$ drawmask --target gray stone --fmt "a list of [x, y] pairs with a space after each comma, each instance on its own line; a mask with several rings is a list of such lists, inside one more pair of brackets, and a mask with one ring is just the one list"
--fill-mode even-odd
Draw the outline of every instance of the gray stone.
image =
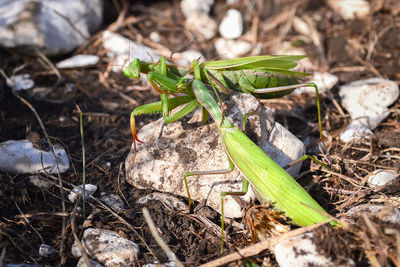
[[107, 194], [103, 192], [102, 191], [100, 200], [105, 204], [115, 211], [119, 211], [125, 208], [125, 205], [123, 201], [119, 195], [117, 194]]
[[[74, 188], [72, 191], [68, 196], [68, 198], [71, 202], [75, 202], [78, 196], [78, 194], [82, 196], [83, 194], [83, 185], [79, 185], [79, 190], [78, 188]], [[89, 196], [92, 196], [96, 191], [97, 190], [97, 186], [92, 184], [85, 184], [85, 192], [86, 198], [89, 198]]]
[[357, 219], [361, 218], [365, 213], [369, 217], [374, 217], [379, 219], [384, 222], [396, 224], [400, 224], [400, 210], [399, 208], [389, 204], [382, 205], [376, 204], [363, 204], [354, 207], [348, 210], [342, 217], [344, 219], [352, 223]]
[[186, 27], [191, 30], [198, 32], [207, 40], [209, 40], [213, 38], [216, 34], [217, 30], [217, 24], [208, 14], [199, 12], [194, 12], [196, 13], [191, 14], [191, 16], [187, 18], [186, 23]]
[[[338, 266], [328, 257], [320, 253], [315, 245], [312, 240], [313, 234], [312, 232], [308, 232], [300, 235], [285, 239], [277, 244], [274, 249], [274, 254], [277, 261], [280, 267], [290, 267], [294, 266], [298, 267], [319, 266]], [[354, 260], [348, 259], [347, 264], [339, 265], [340, 266], [355, 266]]]
[[357, 18], [361, 18], [359, 19], [366, 17], [370, 12], [370, 5], [369, 1], [363, 0], [328, 0], [328, 5], [344, 19], [347, 20], [351, 20]]
[[34, 81], [30, 78], [30, 74], [18, 74], [20, 75], [15, 75], [10, 78], [7, 77], [6, 80], [7, 85], [15, 91], [28, 90], [34, 87], [35, 85]]
[[[0, 170], [4, 172], [19, 173], [41, 173], [45, 172], [53, 174], [57, 172], [56, 164], [53, 159], [52, 151], [44, 151], [37, 148], [28, 140], [10, 140], [5, 142], [0, 143]], [[64, 172], [68, 170], [70, 166], [69, 158], [65, 150], [59, 145], [54, 145], [54, 150], [60, 172]]]
[[219, 33], [220, 33], [222, 37], [229, 39], [235, 39], [241, 36], [243, 32], [243, 18], [241, 14], [238, 10], [234, 9], [229, 9], [221, 22], [219, 26]]
[[138, 245], [131, 241], [122, 237], [117, 233], [113, 231], [103, 229], [88, 228], [84, 232], [81, 242], [89, 256], [105, 266], [137, 266], [137, 258], [139, 253], [139, 249]]
[[63, 0], [44, 0], [40, 1], [32, 0], [19, 0], [17, 1], [3, 1], [0, 5], [0, 13], [3, 17], [0, 21], [0, 45], [10, 48], [21, 48], [22, 52], [35, 54], [35, 48], [47, 55], [52, 56], [67, 53], [84, 43], [91, 33], [98, 29], [102, 22], [103, 4], [102, 0], [69, 0], [67, 6]]
[[399, 177], [399, 173], [395, 171], [391, 170], [377, 170], [373, 172], [368, 176], [368, 182], [371, 187], [382, 186], [383, 186], [391, 182], [397, 178]]
[[238, 57], [243, 56], [251, 51], [253, 45], [249, 42], [240, 40], [235, 40], [222, 38], [218, 38], [214, 44], [217, 52], [220, 56], [222, 58], [230, 59]]
[[214, 0], [204, 0], [200, 1], [196, 0], [182, 0], [180, 5], [183, 13], [187, 19], [193, 14], [196, 13], [200, 13], [209, 14], [210, 11], [213, 4], [214, 4]]
[[49, 245], [45, 244], [41, 244], [39, 248], [39, 255], [42, 257], [52, 257], [56, 255], [57, 255], [57, 251], [52, 247]]
[[99, 60], [99, 57], [95, 55], [87, 55], [79, 54], [81, 55], [76, 55], [67, 59], [61, 61], [56, 64], [56, 67], [61, 69], [66, 68], [74, 68], [88, 66], [97, 64]]
[[133, 59], [138, 58], [143, 61], [156, 61], [159, 59], [159, 55], [156, 54], [152, 48], [145, 46], [130, 40], [126, 38], [119, 34], [114, 33], [109, 31], [104, 31], [102, 34], [103, 46], [107, 51], [107, 57], [113, 60], [113, 65], [112, 70], [116, 72], [121, 72]]

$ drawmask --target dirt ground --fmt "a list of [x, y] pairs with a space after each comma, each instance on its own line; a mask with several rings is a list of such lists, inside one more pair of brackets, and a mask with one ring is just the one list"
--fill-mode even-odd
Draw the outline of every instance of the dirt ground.
[[[25, 55], [16, 50], [0, 49], [0, 68], [9, 76], [18, 65], [26, 64], [24, 71], [31, 74], [38, 88], [51, 88], [51, 93], [43, 96], [21, 94], [36, 110], [52, 142], [63, 144], [67, 150], [72, 164], [71, 170], [61, 175], [65, 186], [82, 184], [82, 151], [77, 104], [84, 113], [84, 133], [86, 156], [86, 181], [98, 186], [98, 192], [118, 193], [125, 201], [128, 208], [118, 213], [140, 234], [144, 241], [140, 240], [128, 225], [95, 202], [90, 202], [88, 209], [89, 218], [84, 222], [81, 212], [73, 215], [74, 205], [67, 200], [65, 214], [62, 210], [60, 189], [56, 186], [41, 190], [30, 183], [27, 175], [0, 174], [0, 246], [4, 254], [3, 263], [23, 263], [58, 264], [61, 257], [43, 258], [38, 255], [38, 247], [44, 242], [58, 250], [64, 245], [63, 257], [67, 265], [74, 265], [78, 261], [71, 256], [70, 248], [74, 241], [73, 231], [81, 238], [84, 229], [88, 227], [111, 229], [137, 243], [141, 250], [139, 265], [155, 261], [164, 262], [168, 259], [154, 240], [141, 213], [142, 205], [135, 205], [135, 201], [151, 191], [136, 189], [126, 183], [124, 175], [124, 162], [132, 143], [129, 126], [129, 114], [136, 106], [159, 100], [158, 93], [145, 85], [110, 71], [111, 64], [101, 43], [101, 34], [95, 34], [88, 42], [73, 53], [96, 54], [103, 60], [97, 67], [61, 70], [61, 80], [56, 76], [54, 70], [37, 57]], [[247, 1], [243, 0], [233, 5], [244, 14], [244, 32], [251, 31], [253, 35], [242, 38], [262, 43], [261, 54], [270, 54], [277, 42], [289, 41], [303, 48], [320, 70], [327, 70], [339, 77], [339, 85], [355, 80], [378, 76], [390, 79], [400, 84], [400, 8], [395, 0], [376, 0], [371, 2], [371, 14], [365, 18], [346, 21], [328, 7], [324, 1], [307, 0], [299, 1]], [[362, 143], [344, 144], [339, 141], [339, 133], [351, 119], [336, 103], [340, 103], [337, 86], [328, 93], [321, 94], [322, 117], [327, 152], [319, 157], [331, 166], [332, 172], [310, 163], [304, 165], [299, 182], [307, 188], [312, 196], [332, 215], [339, 216], [355, 206], [367, 203], [400, 206], [398, 181], [378, 191], [370, 190], [364, 178], [375, 169], [400, 169], [400, 100], [391, 106], [391, 115], [374, 130], [375, 137]], [[171, 53], [191, 49], [200, 50], [207, 59], [218, 58], [212, 41], [206, 41], [197, 33], [185, 29], [185, 19], [179, 8], [180, 1], [132, 1], [121, 23], [112, 25], [114, 31], [153, 48], [159, 53], [168, 57]], [[324, 225], [315, 230], [314, 241], [319, 249], [337, 264], [350, 257], [359, 266], [399, 266], [399, 240], [386, 232], [388, 228], [400, 230], [400, 226], [383, 222], [380, 218], [360, 216], [351, 226], [337, 229]], [[168, 211], [157, 201], [146, 204], [163, 238], [179, 259], [187, 265], [197, 265], [219, 258], [220, 239], [192, 214], [182, 214]], [[0, 78], [0, 141], [28, 139], [44, 149], [48, 143], [35, 115], [6, 85], [4, 78]], [[295, 134], [305, 127], [305, 123], [297, 118], [299, 113], [316, 126], [315, 101], [313, 96], [292, 94], [276, 101], [264, 102], [277, 109], [277, 118]], [[298, 17], [311, 18], [322, 37], [321, 51], [310, 42], [302, 39], [293, 29], [283, 30], [291, 19], [293, 10]], [[226, 245], [225, 255], [252, 244], [250, 235], [233, 227], [227, 228], [231, 241]], [[266, 247], [262, 252], [233, 262], [232, 266], [248, 262], [269, 265], [277, 265], [272, 252]], [[122, 11], [118, 1], [106, 1], [106, 13], [102, 30], [108, 29]], [[210, 15], [219, 23], [228, 8], [226, 1], [216, 1]], [[139, 128], [159, 116], [139, 116]], [[219, 220], [217, 213], [209, 212], [205, 215], [218, 226]], [[152, 31], [159, 32], [161, 43], [155, 43], [149, 37]], [[300, 133], [302, 139], [306, 135], [318, 136], [317, 126], [310, 131]], [[54, 63], [67, 56], [49, 59]], [[64, 235], [62, 224], [64, 218], [66, 227]], [[74, 90], [68, 90], [69, 83], [73, 85]]]

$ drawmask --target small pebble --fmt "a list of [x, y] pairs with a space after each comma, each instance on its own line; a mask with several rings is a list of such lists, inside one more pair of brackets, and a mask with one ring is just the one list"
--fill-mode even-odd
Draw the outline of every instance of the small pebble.
[[203, 13], [207, 15], [210, 11], [213, 4], [214, 4], [214, 0], [200, 0], [202, 1], [194, 0], [182, 0], [180, 6], [183, 14], [184, 14], [187, 20], [190, 17], [195, 13]]
[[217, 51], [217, 52], [221, 57], [222, 58], [230, 59], [238, 57], [243, 56], [251, 51], [252, 47], [252, 44], [246, 41], [239, 40], [235, 40], [222, 38], [218, 38], [215, 43], [215, 47]]
[[49, 245], [45, 244], [41, 244], [39, 248], [39, 255], [43, 257], [52, 257], [56, 255], [57, 255], [57, 251], [52, 247]]
[[15, 91], [28, 90], [34, 87], [35, 85], [34, 81], [30, 79], [30, 74], [18, 74], [20, 75], [15, 75], [8, 79], [7, 80], [7, 85]]
[[151, 32], [149, 37], [150, 37], [151, 40], [157, 43], [160, 43], [161, 42], [161, 38], [158, 32]]
[[[78, 196], [78, 194], [82, 195], [83, 193], [83, 185], [79, 185], [79, 188], [81, 189], [76, 188], [75, 187], [69, 195], [68, 194], [68, 198], [72, 203], [73, 201], [74, 203]], [[97, 190], [97, 186], [92, 184], [86, 184], [85, 187], [86, 198], [93, 195], [96, 191]]]
[[[53, 154], [49, 151], [44, 151], [37, 148], [28, 140], [11, 140], [0, 143], [0, 170], [4, 172], [17, 173], [40, 173], [47, 172], [52, 174], [57, 173], [56, 165], [53, 159]], [[60, 172], [64, 172], [68, 170], [70, 166], [69, 158], [65, 150], [60, 145], [54, 145], [54, 150]]]
[[[319, 266], [338, 266], [328, 257], [320, 253], [316, 246], [312, 241], [313, 233], [309, 232], [300, 235], [285, 239], [277, 244], [274, 249], [274, 253], [277, 261], [280, 267], [290, 267], [294, 266], [298, 267]], [[356, 266], [352, 259], [348, 259], [347, 264], [339, 265], [340, 266]]]
[[385, 204], [386, 205], [368, 204], [363, 204], [354, 207], [348, 210], [343, 216], [343, 218], [353, 224], [355, 220], [360, 218], [364, 213], [369, 217], [375, 217], [385, 222], [389, 223], [400, 224], [400, 209], [394, 206]]
[[221, 22], [219, 26], [219, 33], [220, 33], [222, 37], [229, 39], [235, 39], [241, 36], [243, 32], [243, 18], [241, 14], [238, 10], [234, 9], [229, 9]]
[[187, 65], [191, 65], [192, 61], [195, 59], [199, 60], [200, 64], [202, 62], [204, 62], [205, 58], [201, 52], [194, 50], [187, 50], [180, 54], [180, 58], [175, 62], [179, 65], [185, 66]]
[[96, 261], [91, 259], [89, 259], [90, 265], [91, 266], [87, 266], [87, 264], [85, 262], [83, 257], [81, 257], [78, 262], [76, 266], [77, 267], [103, 267], [105, 266]]
[[341, 98], [343, 107], [348, 111], [353, 121], [344, 131], [349, 133], [341, 132], [341, 140], [347, 142], [356, 140], [366, 138], [363, 134], [368, 134], [370, 130], [374, 130], [390, 113], [388, 106], [394, 103], [399, 96], [399, 87], [395, 82], [380, 78], [370, 78], [370, 79], [355, 81], [340, 87], [339, 95]]
[[190, 29], [199, 32], [206, 40], [210, 40], [211, 39], [216, 35], [217, 29], [217, 23], [205, 13], [202, 13], [196, 12], [192, 14], [191, 15], [191, 16], [187, 18], [186, 22], [186, 26]]
[[70, 68], [74, 68], [88, 66], [97, 64], [99, 60], [99, 57], [95, 55], [85, 55], [79, 54], [81, 55], [76, 55], [67, 59], [61, 61], [56, 64], [56, 67], [60, 69]]
[[100, 200], [106, 204], [108, 206], [115, 211], [119, 211], [125, 208], [124, 202], [123, 201], [119, 195], [115, 194], [107, 194], [103, 192], [102, 191]]
[[46, 189], [50, 188], [53, 184], [50, 182], [44, 179], [43, 179], [38, 175], [32, 175], [28, 177], [30, 178], [29, 179], [32, 184], [33, 184], [37, 187], [42, 189]]
[[168, 209], [175, 212], [189, 212], [187, 204], [186, 204], [181, 200], [175, 196], [168, 194], [155, 192], [149, 194], [142, 197], [138, 200], [137, 201], [138, 204], [146, 204], [148, 201], [155, 200], [159, 201]]
[[113, 231], [102, 229], [89, 228], [84, 231], [82, 239], [82, 244], [85, 248], [90, 257], [94, 258], [100, 263], [106, 266], [137, 266], [137, 259], [139, 252], [139, 246], [133, 242], [127, 239], [122, 237], [117, 233]]
[[350, 122], [340, 134], [340, 140], [346, 143], [361, 141], [362, 140], [367, 139], [372, 136], [374, 136], [373, 132], [359, 121], [355, 120], [355, 121]]
[[328, 0], [328, 5], [344, 19], [349, 20], [357, 18], [363, 18], [367, 16], [370, 12], [370, 4], [368, 1], [362, 0]]
[[399, 173], [395, 171], [391, 170], [377, 170], [373, 172], [368, 176], [368, 182], [371, 187], [380, 186], [386, 185], [387, 184], [395, 179], [399, 177]]
[[[327, 91], [332, 89], [337, 83], [339, 79], [337, 76], [332, 74], [328, 72], [314, 72], [312, 76], [308, 81], [313, 82], [317, 85], [319, 94], [321, 94]], [[315, 88], [311, 87], [302, 87], [295, 90], [296, 93], [303, 93], [303, 92], [311, 94], [315, 94]]]

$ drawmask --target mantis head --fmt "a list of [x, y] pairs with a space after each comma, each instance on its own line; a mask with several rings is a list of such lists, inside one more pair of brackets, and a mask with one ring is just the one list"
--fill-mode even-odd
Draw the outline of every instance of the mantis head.
[[136, 58], [125, 68], [123, 72], [125, 76], [135, 79], [138, 79], [140, 76], [140, 69], [141, 63], [139, 59], [137, 58]]

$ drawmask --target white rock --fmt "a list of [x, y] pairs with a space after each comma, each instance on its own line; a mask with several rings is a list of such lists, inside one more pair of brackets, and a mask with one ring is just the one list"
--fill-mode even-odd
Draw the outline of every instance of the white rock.
[[85, 262], [83, 257], [81, 257], [78, 262], [76, 266], [77, 267], [101, 267], [105, 266], [96, 261], [91, 259], [89, 259], [90, 265], [91, 266], [87, 266], [87, 264]]
[[[274, 254], [277, 261], [280, 267], [290, 267], [294, 266], [298, 267], [319, 266], [338, 266], [329, 258], [324, 255], [318, 252], [316, 245], [312, 242], [313, 233], [309, 232], [303, 234], [286, 239], [280, 242], [275, 246], [274, 250]], [[352, 259], [348, 259], [347, 264], [339, 265], [340, 266], [356, 266]]]
[[76, 55], [67, 59], [61, 61], [56, 64], [56, 67], [61, 69], [66, 68], [74, 68], [88, 66], [97, 64], [99, 60], [99, 57], [95, 55], [87, 55], [79, 54], [81, 55]]
[[30, 182], [36, 186], [43, 189], [47, 189], [51, 187], [53, 184], [50, 182], [41, 178], [40, 175], [30, 175], [29, 178]]
[[76, 257], [77, 258], [82, 256], [82, 254], [78, 246], [76, 241], [75, 240], [71, 248], [71, 252], [72, 256]]
[[[311, 82], [313, 82], [317, 85], [319, 94], [321, 94], [327, 91], [332, 89], [337, 83], [339, 79], [336, 75], [331, 74], [328, 72], [314, 72], [311, 78], [307, 79]], [[297, 89], [293, 92], [297, 93], [301, 93], [305, 92], [310, 94], [314, 94], [316, 93], [314, 88], [312, 87], [302, 87]]]
[[251, 51], [252, 47], [251, 43], [246, 41], [238, 40], [226, 39], [222, 38], [218, 38], [215, 43], [215, 47], [217, 52], [221, 57], [222, 58], [230, 59], [238, 57], [243, 56]]
[[175, 61], [178, 65], [186, 66], [187, 65], [191, 65], [191, 64], [194, 59], [198, 59], [200, 63], [203, 62], [204, 62], [205, 58], [201, 52], [194, 50], [189, 50], [185, 51], [180, 54], [180, 58]]
[[[73, 189], [68, 196], [68, 198], [71, 202], [75, 202], [78, 196], [78, 193], [81, 197], [83, 194], [83, 185], [81, 185], [77, 186], [81, 189], [75, 188]], [[86, 198], [93, 195], [96, 191], [97, 190], [97, 186], [92, 184], [86, 184], [85, 186], [85, 190]]]
[[143, 205], [147, 203], [148, 201], [155, 200], [159, 201], [168, 209], [175, 212], [188, 212], [188, 207], [185, 203], [175, 196], [168, 194], [156, 192], [143, 196], [135, 203]]
[[45, 244], [41, 244], [39, 248], [39, 255], [42, 257], [51, 257], [57, 255], [57, 251], [52, 247], [49, 245]]
[[349, 113], [353, 121], [359, 121], [350, 127], [354, 128], [362, 125], [371, 130], [375, 129], [379, 124], [383, 120], [391, 113], [387, 107], [396, 101], [399, 95], [399, 87], [395, 82], [379, 78], [369, 78], [371, 79], [356, 81], [340, 87], [339, 94], [342, 100], [342, 104]]
[[155, 263], [151, 263], [143, 265], [143, 267], [175, 267], [177, 266], [175, 262], [173, 262], [173, 261], [161, 264], [157, 261], [153, 262]]
[[232, 5], [237, 3], [241, 0], [226, 0], [226, 2], [228, 5]]
[[182, 0], [180, 5], [181, 7], [182, 12], [185, 16], [187, 20], [190, 17], [195, 13], [200, 13], [209, 14], [210, 11], [213, 4], [214, 4], [214, 0], [204, 0], [200, 1], [196, 0]]
[[[47, 172], [52, 174], [57, 173], [57, 169], [51, 151], [43, 151], [36, 148], [33, 145], [29, 140], [12, 140], [0, 143], [0, 170], [4, 172], [19, 173], [42, 173]], [[54, 149], [60, 172], [64, 172], [68, 170], [70, 166], [69, 158], [65, 150], [60, 145], [54, 145]]]
[[[184, 174], [191, 170], [209, 170], [226, 169], [229, 165], [215, 123], [203, 125], [198, 122], [188, 122], [181, 120], [171, 124], [163, 125], [163, 118], [155, 122], [145, 126], [138, 133], [144, 144], [138, 144], [135, 163], [133, 160], [133, 148], [126, 161], [126, 169], [127, 181], [138, 188], [148, 188], [187, 197], [183, 179]], [[305, 151], [304, 145], [283, 127], [274, 121], [265, 109], [253, 96], [246, 94], [236, 94], [229, 97], [225, 114], [229, 114], [240, 126], [243, 114], [256, 110], [258, 115], [249, 116], [247, 124], [248, 134], [258, 140], [258, 144], [268, 155], [282, 166], [289, 163], [303, 155]], [[188, 182], [193, 199], [199, 201], [207, 200], [206, 204], [220, 212], [220, 191], [238, 191], [241, 187], [241, 177], [240, 172], [236, 169], [229, 174], [215, 175], [206, 175], [199, 177], [189, 177]], [[240, 205], [230, 197], [226, 197], [225, 212], [226, 217], [241, 217]], [[297, 165], [287, 171], [293, 175], [301, 166]], [[250, 192], [243, 199], [247, 201], [254, 196]]]
[[208, 40], [212, 38], [216, 35], [217, 29], [217, 23], [210, 17], [205, 13], [195, 12], [188, 17], [186, 21], [186, 27], [191, 30], [199, 32], [206, 40]]
[[[291, 42], [283, 41], [285, 42], [280, 42], [276, 44], [276, 45], [272, 47], [272, 54], [277, 55], [307, 55], [306, 51], [303, 48], [299, 47], [294, 47]], [[293, 69], [294, 71], [307, 72], [313, 72], [319, 68], [313, 64], [310, 59], [310, 58], [307, 57], [297, 62], [297, 66]]]
[[139, 249], [138, 245], [131, 241], [122, 237], [118, 233], [109, 230], [101, 229], [88, 228], [84, 232], [81, 242], [89, 256], [105, 266], [137, 266], [137, 258], [139, 253]]
[[65, 5], [65, 1], [59, 0], [44, 0], [40, 1], [32, 0], [21, 0], [19, 1], [3, 1], [0, 5], [0, 13], [3, 17], [0, 21], [0, 44], [5, 47], [18, 47], [22, 49], [24, 53], [30, 53], [35, 54], [34, 49], [38, 49], [46, 55], [52, 56], [69, 52], [81, 45], [85, 42], [86, 38], [102, 24], [103, 4], [103, 0], [72, 0], [68, 1], [68, 6]]
[[118, 194], [107, 194], [103, 192], [102, 191], [100, 200], [105, 203], [105, 204], [111, 208], [116, 211], [119, 211], [125, 208], [124, 202]]
[[155, 42], [159, 43], [161, 42], [161, 38], [158, 32], [151, 32], [149, 37], [150, 37], [151, 40]]
[[399, 177], [399, 173], [395, 171], [391, 170], [377, 170], [373, 172], [368, 176], [368, 182], [371, 187], [380, 186], [386, 185], [388, 183]]
[[350, 209], [344, 214], [343, 218], [352, 223], [359, 218], [364, 214], [368, 215], [370, 217], [374, 217], [378, 218], [384, 222], [396, 224], [400, 224], [400, 208], [390, 205], [363, 204], [354, 207]]
[[243, 32], [243, 18], [241, 14], [238, 10], [234, 9], [229, 9], [221, 22], [219, 26], [219, 33], [220, 33], [222, 37], [229, 39], [235, 39], [241, 36]]
[[355, 142], [360, 141], [364, 139], [368, 139], [369, 137], [374, 136], [373, 132], [358, 120], [357, 120], [350, 122], [346, 127], [340, 134], [340, 140], [346, 143]]
[[30, 79], [30, 74], [21, 74], [19, 75], [15, 75], [10, 78], [7, 78], [6, 80], [7, 85], [15, 91], [28, 90], [34, 87], [35, 85], [34, 81]]
[[121, 35], [108, 31], [102, 32], [103, 46], [107, 51], [107, 56], [113, 60], [113, 65], [112, 70], [116, 72], [121, 72], [123, 68], [127, 66], [132, 59], [138, 58], [143, 61], [158, 61], [159, 57], [152, 48], [139, 44], [130, 40], [126, 38]]
[[362, 0], [328, 0], [328, 5], [336, 12], [340, 14], [342, 18], [346, 20], [350, 20], [356, 18], [363, 18], [367, 16], [370, 12], [370, 5], [368, 1]]

